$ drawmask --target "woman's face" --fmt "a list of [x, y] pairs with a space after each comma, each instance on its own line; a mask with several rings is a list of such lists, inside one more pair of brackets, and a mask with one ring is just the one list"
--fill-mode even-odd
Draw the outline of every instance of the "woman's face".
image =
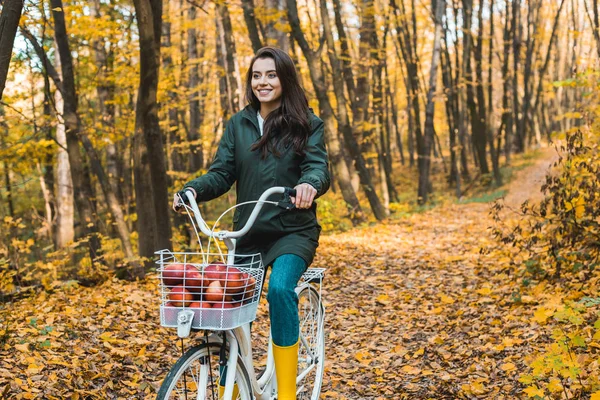
[[251, 85], [253, 93], [257, 97], [261, 104], [261, 106], [265, 105], [273, 109], [279, 106], [281, 102], [282, 90], [281, 83], [277, 75], [275, 63], [272, 58], [260, 58], [254, 61], [252, 68], [252, 76]]

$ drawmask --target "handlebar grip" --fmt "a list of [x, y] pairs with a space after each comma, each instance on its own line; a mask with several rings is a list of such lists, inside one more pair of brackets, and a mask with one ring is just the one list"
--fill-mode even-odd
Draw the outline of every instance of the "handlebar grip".
[[296, 189], [291, 188], [287, 187], [285, 189], [285, 194], [292, 197], [296, 197]]

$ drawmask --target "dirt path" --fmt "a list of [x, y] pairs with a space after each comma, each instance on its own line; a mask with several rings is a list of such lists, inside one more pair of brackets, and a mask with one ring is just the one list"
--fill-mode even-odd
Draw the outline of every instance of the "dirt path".
[[[514, 287], [506, 284], [509, 278], [503, 271], [509, 260], [493, 254], [480, 255], [480, 250], [493, 242], [488, 229], [492, 222], [489, 216], [489, 204], [472, 204], [451, 205], [405, 219], [324, 238], [316, 265], [328, 268], [329, 279], [325, 291], [328, 312], [327, 375], [322, 398], [375, 399], [455, 399], [459, 398], [504, 399], [519, 398], [522, 388], [517, 379], [524, 366], [524, 356], [530, 352], [529, 343], [540, 335], [527, 324], [529, 310], [514, 303]], [[556, 158], [556, 151], [547, 148], [534, 163], [520, 172], [510, 186], [507, 201], [516, 206], [528, 197], [540, 198], [539, 190], [549, 166]]]

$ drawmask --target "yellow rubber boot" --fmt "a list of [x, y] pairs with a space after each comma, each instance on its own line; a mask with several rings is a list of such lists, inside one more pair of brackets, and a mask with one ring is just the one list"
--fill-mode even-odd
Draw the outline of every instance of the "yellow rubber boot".
[[298, 359], [298, 353], [299, 341], [297, 343], [291, 346], [281, 347], [272, 343], [275, 366], [278, 392], [277, 400], [296, 400], [296, 383]]
[[[219, 399], [223, 399], [223, 396], [225, 391], [225, 387], [220, 385], [218, 385], [218, 397]], [[237, 384], [234, 384], [234, 386], [232, 398], [234, 400], [238, 398], [239, 394], [239, 390]]]

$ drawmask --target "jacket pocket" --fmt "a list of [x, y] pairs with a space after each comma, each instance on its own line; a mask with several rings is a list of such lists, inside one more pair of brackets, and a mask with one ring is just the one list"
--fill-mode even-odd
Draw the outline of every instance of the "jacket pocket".
[[289, 212], [285, 212], [280, 215], [280, 220], [282, 225], [286, 228], [296, 228], [305, 227], [313, 225], [316, 225], [316, 219], [315, 214], [309, 209], [307, 210], [294, 210]]

